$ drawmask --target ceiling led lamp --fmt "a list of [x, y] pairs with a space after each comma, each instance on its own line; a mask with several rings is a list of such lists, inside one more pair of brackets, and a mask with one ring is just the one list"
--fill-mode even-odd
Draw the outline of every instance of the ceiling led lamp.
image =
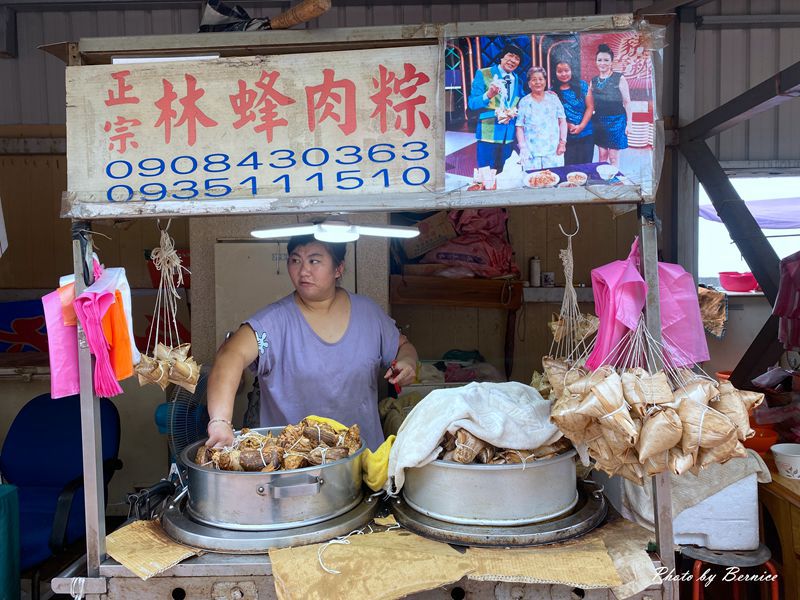
[[402, 238], [412, 238], [419, 235], [419, 230], [415, 227], [410, 227], [386, 225], [354, 225], [345, 220], [329, 218], [319, 223], [315, 223], [292, 225], [261, 230], [255, 230], [251, 232], [252, 236], [260, 239], [277, 238], [283, 238], [302, 235], [313, 235], [318, 241], [337, 243], [355, 241], [362, 235]]

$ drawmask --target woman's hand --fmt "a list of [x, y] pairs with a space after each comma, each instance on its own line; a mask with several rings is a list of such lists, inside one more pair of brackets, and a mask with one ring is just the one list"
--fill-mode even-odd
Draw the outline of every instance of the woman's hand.
[[228, 422], [221, 420], [210, 422], [207, 429], [209, 437], [205, 445], [212, 448], [220, 448], [224, 446], [230, 447], [233, 443], [234, 439], [233, 428]]
[[566, 147], [566, 141], [562, 140], [558, 142], [558, 144], [556, 152], [557, 155], [562, 155], [565, 153]]
[[625, 134], [626, 136], [630, 136], [631, 134], [631, 128], [630, 124], [627, 124], [625, 128]]
[[384, 376], [384, 377], [389, 383], [398, 385], [403, 387], [414, 383], [416, 376], [416, 362], [412, 363], [401, 359], [399, 359], [393, 362], [393, 366], [388, 369]]
[[583, 125], [577, 124], [568, 124], [568, 130], [570, 134], [575, 135], [579, 134], [583, 131], [585, 127]]

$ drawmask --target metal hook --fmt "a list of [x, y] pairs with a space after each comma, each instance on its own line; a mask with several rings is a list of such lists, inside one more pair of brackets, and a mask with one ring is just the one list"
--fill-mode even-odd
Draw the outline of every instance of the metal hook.
[[576, 228], [574, 233], [570, 234], [566, 233], [560, 223], [558, 228], [561, 230], [562, 234], [569, 238], [574, 237], [579, 232], [580, 228], [580, 224], [574, 205], [572, 205], [571, 208], [576, 224]]

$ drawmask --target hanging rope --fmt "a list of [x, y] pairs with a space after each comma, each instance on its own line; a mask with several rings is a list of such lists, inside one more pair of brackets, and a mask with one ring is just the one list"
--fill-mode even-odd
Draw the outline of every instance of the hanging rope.
[[[177, 323], [177, 305], [180, 295], [177, 290], [183, 286], [183, 272], [190, 273], [181, 263], [181, 259], [175, 248], [174, 240], [167, 234], [171, 222], [170, 218], [165, 229], [161, 229], [159, 247], [151, 250], [151, 259], [160, 275], [160, 279], [154, 314], [154, 320], [149, 331], [146, 352], [155, 355], [155, 348], [159, 341], [172, 349], [180, 345], [180, 336]], [[162, 321], [164, 329], [162, 334]]]
[[552, 323], [553, 337], [549, 353], [551, 357], [565, 358], [569, 361], [575, 361], [579, 356], [588, 355], [589, 341], [596, 328], [592, 326], [592, 321], [580, 312], [576, 291], [573, 284], [574, 274], [574, 260], [572, 240], [580, 231], [580, 223], [574, 205], [571, 209], [576, 225], [574, 232], [568, 234], [559, 223], [559, 229], [567, 239], [567, 247], [559, 252], [559, 256], [562, 262], [565, 276], [565, 285], [561, 308], [557, 320]]

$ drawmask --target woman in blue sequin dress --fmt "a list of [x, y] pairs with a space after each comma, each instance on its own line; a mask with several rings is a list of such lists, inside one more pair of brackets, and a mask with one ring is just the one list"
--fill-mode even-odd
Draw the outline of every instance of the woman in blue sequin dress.
[[596, 56], [596, 62], [599, 74], [591, 80], [591, 89], [595, 110], [593, 119], [594, 139], [599, 151], [599, 160], [619, 167], [619, 151], [628, 147], [628, 137], [632, 111], [629, 86], [622, 73], [612, 71], [613, 53], [607, 44], [600, 44]]

